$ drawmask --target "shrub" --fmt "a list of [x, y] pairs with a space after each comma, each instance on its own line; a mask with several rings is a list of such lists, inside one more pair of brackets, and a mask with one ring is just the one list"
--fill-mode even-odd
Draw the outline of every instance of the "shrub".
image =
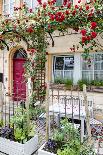
[[65, 80], [61, 78], [57, 77], [59, 78], [55, 78], [54, 81], [55, 84], [64, 84], [65, 82]]
[[79, 80], [77, 83], [79, 87], [80, 90], [83, 90], [83, 84], [87, 85], [87, 86], [91, 83], [89, 81], [85, 80], [81, 79], [83, 80]]
[[91, 85], [98, 86], [103, 86], [103, 81], [101, 80], [92, 80], [91, 83]]
[[73, 86], [73, 81], [70, 79], [65, 79], [64, 84], [65, 82], [65, 87], [67, 88], [71, 88], [72, 84]]

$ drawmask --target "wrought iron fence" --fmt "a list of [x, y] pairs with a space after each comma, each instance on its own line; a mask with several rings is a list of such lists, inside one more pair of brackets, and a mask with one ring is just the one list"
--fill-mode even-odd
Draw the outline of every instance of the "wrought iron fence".
[[[77, 128], [80, 134], [81, 141], [83, 141], [83, 139], [85, 136], [87, 131], [86, 130], [86, 117], [85, 106], [84, 97], [80, 95], [79, 96], [79, 91], [78, 89], [78, 94], [77, 96], [73, 95], [72, 91], [71, 89], [71, 94], [68, 94], [68, 91], [65, 90], [61, 92], [61, 90], [58, 84], [58, 87], [56, 91], [51, 85], [51, 89], [49, 97], [49, 130], [49, 136], [52, 137], [55, 132], [56, 127], [57, 128], [60, 128], [61, 120], [65, 118], [68, 118], [68, 122], [69, 122], [74, 126], [72, 127]], [[90, 117], [93, 118], [93, 107], [94, 105], [93, 100], [88, 100], [88, 108], [90, 113]]]

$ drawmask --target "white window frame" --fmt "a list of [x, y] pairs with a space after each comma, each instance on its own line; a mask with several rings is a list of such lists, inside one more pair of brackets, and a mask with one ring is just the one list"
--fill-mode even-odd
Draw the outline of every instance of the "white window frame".
[[[11, 11], [11, 3], [12, 5], [11, 0], [8, 0], [8, 1], [5, 5], [4, 0], [3, 1], [3, 15], [5, 15], [10, 14], [8, 15], [12, 16]], [[6, 13], [4, 12], [5, 8], [5, 6], [7, 6], [8, 4], [8, 12]], [[15, 0], [14, 1], [13, 3], [15, 3]]]
[[[103, 60], [101, 60], [95, 61], [96, 54], [103, 54], [103, 52], [98, 52], [96, 53], [91, 53], [92, 56], [93, 54], [93, 67], [92, 65], [93, 68], [90, 70], [89, 69], [87, 70], [83, 69], [83, 60], [82, 58], [81, 68], [82, 78], [83, 80], [83, 72], [89, 72], [87, 71], [91, 72], [93, 77], [92, 76], [92, 80], [96, 80], [95, 73], [96, 72], [103, 72], [103, 69], [99, 69], [97, 70], [94, 68], [95, 66], [95, 62], [97, 62], [101, 63], [99, 62], [103, 63]], [[98, 78], [97, 80], [99, 80]], [[101, 80], [101, 79], [100, 78], [100, 80]]]
[[66, 57], [70, 57], [73, 56], [74, 58], [74, 55], [72, 54], [68, 54], [70, 55], [53, 55], [52, 64], [52, 78], [53, 82], [55, 78], [54, 75], [55, 70], [56, 72], [55, 65], [57, 56], [58, 57], [64, 57], [64, 58], [63, 71], [62, 69], [63, 73], [63, 79], [64, 77], [64, 73], [65, 71], [69, 71], [72, 72], [72, 79], [73, 81], [74, 69], [74, 63], [73, 65], [73, 69], [71, 70], [66, 70], [64, 69], [65, 65], [65, 59]]

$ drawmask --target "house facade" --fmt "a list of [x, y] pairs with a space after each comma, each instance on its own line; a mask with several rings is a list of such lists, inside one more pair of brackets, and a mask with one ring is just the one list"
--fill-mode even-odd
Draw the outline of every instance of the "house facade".
[[[70, 29], [68, 30], [68, 34], [64, 36], [60, 36], [58, 31], [58, 35], [54, 35], [54, 40], [55, 46], [53, 47], [48, 47], [48, 55], [49, 53], [48, 59], [48, 63], [49, 63], [48, 67], [49, 73], [49, 81], [54, 81], [55, 78], [59, 78], [64, 79], [62, 78], [68, 79], [72, 79], [74, 84], [75, 84], [79, 81], [77, 80], [83, 79], [91, 81], [92, 80], [96, 80], [98, 81], [103, 79], [103, 52], [102, 50], [98, 48], [93, 51], [90, 52], [91, 58], [91, 62], [89, 65], [83, 58], [83, 53], [84, 49], [80, 46], [79, 41], [80, 43], [81, 34], [79, 33], [75, 33], [75, 31]], [[75, 48], [75, 51], [73, 51], [73, 48]], [[101, 42], [103, 41], [101, 40], [100, 40]]]
[[[51, 41], [49, 37], [48, 40], [50, 44], [47, 49], [48, 54], [46, 66], [47, 76], [46, 76], [48, 81], [54, 81], [54, 79], [59, 78], [64, 79], [62, 78], [74, 80], [72, 81], [75, 85], [80, 79], [95, 80], [102, 80], [103, 78], [103, 51], [99, 49], [100, 48], [94, 50], [96, 51], [91, 51], [92, 59], [91, 65], [88, 65], [85, 60], [84, 61], [82, 56], [83, 52], [83, 48], [80, 45], [79, 43], [81, 35], [80, 32], [76, 32], [72, 29], [68, 29], [68, 32], [64, 35], [59, 32], [55, 31], [53, 34], [54, 43], [54, 47], [51, 46]], [[18, 84], [18, 89], [22, 87], [22, 89], [24, 97], [25, 97], [26, 91], [26, 87], [25, 83], [23, 84], [24, 79], [23, 78], [23, 74], [24, 70], [23, 69], [23, 65], [27, 56], [27, 46], [26, 44], [22, 39], [19, 43], [15, 42], [15, 44], [9, 43], [11, 42], [8, 43], [9, 47], [9, 51], [5, 48], [6, 49], [0, 51], [0, 79], [4, 86], [5, 90], [7, 93], [12, 92], [12, 88], [13, 89], [14, 93], [17, 86]], [[24, 1], [16, 0], [1, 0], [0, 3], [0, 13], [5, 15], [6, 14], [10, 14], [11, 18], [12, 18], [14, 6], [19, 7], [22, 3]], [[26, 4], [27, 3], [30, 8], [34, 8], [38, 5], [37, 4], [36, 0], [25, 0]], [[77, 0], [75, 0], [72, 4], [77, 4]], [[87, 2], [84, 0], [83, 3]], [[75, 48], [75, 53], [74, 51]]]

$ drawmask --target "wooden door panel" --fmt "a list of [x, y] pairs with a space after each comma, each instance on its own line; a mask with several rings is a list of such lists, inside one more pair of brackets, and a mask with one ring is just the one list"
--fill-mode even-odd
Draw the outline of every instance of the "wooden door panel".
[[25, 59], [20, 60], [22, 59], [13, 59], [13, 86], [14, 100], [25, 100], [26, 98], [26, 84], [25, 79], [23, 73], [24, 75], [24, 66], [23, 66], [25, 62]]

